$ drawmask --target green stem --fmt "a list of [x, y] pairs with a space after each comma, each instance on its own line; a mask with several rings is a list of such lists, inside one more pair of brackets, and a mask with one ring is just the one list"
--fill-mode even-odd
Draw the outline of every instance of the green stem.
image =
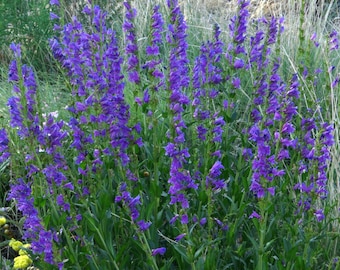
[[[149, 261], [150, 261], [152, 265], [152, 269], [157, 270], [159, 269], [154, 257], [150, 254], [152, 254], [152, 252], [149, 245], [145, 235], [144, 233], [139, 233], [138, 236], [143, 247], [147, 252], [147, 256]], [[137, 226], [136, 229], [137, 230], [138, 230]]]
[[187, 224], [185, 224], [184, 226], [183, 224], [183, 229], [185, 232], [186, 236], [188, 239], [188, 246], [187, 250], [190, 263], [191, 267], [190, 269], [195, 270], [196, 270], [194, 254], [191, 244], [190, 235], [189, 230]]
[[264, 199], [259, 202], [261, 219], [259, 220], [260, 222], [260, 229], [258, 255], [258, 260], [256, 269], [258, 270], [262, 270], [266, 269], [266, 266], [264, 261], [266, 261], [265, 254], [265, 241], [267, 226], [267, 222], [268, 216], [266, 210], [266, 203], [267, 201], [268, 200]]

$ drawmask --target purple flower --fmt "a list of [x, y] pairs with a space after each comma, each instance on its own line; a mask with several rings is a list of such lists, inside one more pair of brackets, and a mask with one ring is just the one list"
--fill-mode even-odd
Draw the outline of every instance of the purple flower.
[[175, 237], [175, 241], [178, 242], [186, 236], [186, 233], [183, 233]]
[[56, 14], [52, 12], [50, 12], [50, 20], [58, 20], [59, 18], [60, 17]]
[[175, 223], [179, 216], [177, 213], [174, 217], [173, 216], [169, 222], [170, 225], [173, 225]]
[[154, 256], [159, 255], [164, 255], [166, 251], [166, 248], [164, 247], [159, 247], [161, 248], [152, 249], [152, 254], [150, 255]]
[[[121, 201], [127, 206], [130, 211], [131, 219], [134, 221], [138, 218], [140, 214], [139, 215], [138, 206], [141, 204], [140, 197], [138, 194], [136, 197], [132, 197], [130, 193], [130, 192], [127, 191], [121, 188], [122, 193], [118, 196], [116, 196], [115, 201], [116, 203]], [[137, 225], [141, 226], [141, 228], [145, 228], [147, 225], [148, 224], [143, 222], [143, 221]], [[124, 187], [125, 185], [121, 186]]]
[[60, 5], [59, 0], [50, 0], [50, 4], [53, 5], [59, 6]]
[[241, 82], [240, 78], [236, 77], [237, 78], [233, 78], [232, 83], [234, 88], [239, 89], [241, 84]]
[[185, 214], [181, 216], [181, 224], [187, 224], [188, 222], [188, 215]]
[[262, 217], [255, 211], [253, 211], [251, 215], [250, 214], [249, 219], [256, 218], [256, 219], [260, 219]]
[[200, 221], [200, 225], [203, 226], [207, 223], [207, 218], [204, 217], [204, 219], [203, 217]]
[[145, 231], [148, 230], [148, 229], [151, 225], [153, 223], [149, 222], [145, 222], [144, 220], [141, 220], [137, 222], [137, 224], [139, 228], [141, 231]]
[[324, 213], [322, 209], [319, 209], [315, 211], [314, 214], [318, 222], [320, 222], [325, 219]]
[[235, 58], [234, 67], [234, 68], [239, 69], [243, 68], [245, 64], [243, 59], [241, 59], [237, 58], [236, 60]]
[[215, 222], [219, 225], [222, 230], [225, 231], [229, 229], [229, 226], [225, 224], [220, 220], [216, 218], [214, 218]]
[[57, 203], [63, 210], [64, 211], [70, 211], [70, 204], [65, 202], [64, 200], [64, 196], [61, 194], [59, 194], [56, 199]]
[[263, 198], [265, 195], [265, 190], [261, 184], [257, 181], [254, 179], [252, 179], [250, 187], [250, 189], [255, 195], [256, 193], [257, 198]]
[[225, 169], [224, 168], [224, 167], [220, 161], [216, 161], [212, 167], [211, 168], [209, 172], [209, 175], [214, 178], [216, 178], [220, 176], [221, 174], [221, 170]]
[[292, 123], [286, 122], [288, 123], [285, 123], [283, 124], [281, 132], [284, 134], [287, 134], [288, 135], [294, 132], [295, 130], [295, 128]]
[[21, 57], [21, 48], [20, 44], [11, 43], [10, 45], [10, 49], [13, 51], [15, 58], [20, 59]]

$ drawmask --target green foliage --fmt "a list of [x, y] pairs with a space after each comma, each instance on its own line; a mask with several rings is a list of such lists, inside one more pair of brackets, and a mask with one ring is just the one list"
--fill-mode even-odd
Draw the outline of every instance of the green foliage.
[[22, 44], [25, 60], [43, 71], [47, 71], [50, 69], [51, 59], [48, 47], [48, 38], [52, 36], [52, 27], [53, 25], [49, 17], [50, 15], [49, 0], [43, 0], [34, 1], [28, 0], [18, 0], [10, 1], [2, 0], [0, 3], [0, 12], [1, 16], [0, 23], [0, 41], [2, 53], [0, 55], [0, 64], [9, 62], [9, 44], [13, 42]]

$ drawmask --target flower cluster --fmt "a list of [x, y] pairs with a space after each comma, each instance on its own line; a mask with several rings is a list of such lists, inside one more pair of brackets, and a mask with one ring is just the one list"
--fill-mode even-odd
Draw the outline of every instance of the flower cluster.
[[32, 259], [29, 256], [27, 250], [31, 248], [31, 245], [29, 244], [24, 244], [20, 241], [16, 240], [12, 238], [9, 243], [9, 247], [10, 247], [15, 251], [19, 253], [19, 256], [15, 257], [14, 260], [14, 264], [13, 268], [16, 269], [22, 269], [26, 268], [33, 263]]
[[[37, 210], [34, 205], [34, 199], [32, 191], [32, 186], [35, 178], [35, 174], [40, 169], [31, 163], [34, 161], [39, 150], [38, 144], [29, 144], [22, 150], [26, 153], [25, 161], [27, 165], [26, 169], [27, 174], [17, 178], [11, 185], [7, 200], [16, 200], [18, 208], [26, 218], [23, 226], [24, 230], [23, 239], [31, 240], [32, 246], [32, 251], [37, 254], [44, 254], [45, 261], [52, 264], [54, 263], [54, 259], [52, 247], [52, 232], [45, 230], [43, 226]], [[10, 71], [10, 80], [13, 84], [13, 97], [9, 99], [9, 104], [11, 115], [11, 123], [12, 127], [17, 127], [18, 135], [21, 139], [28, 139], [31, 141], [41, 142], [42, 134], [40, 121], [36, 106], [36, 87], [37, 87], [32, 69], [25, 65], [21, 66], [19, 62], [21, 57], [20, 53], [21, 51], [19, 45], [12, 44], [11, 47], [16, 58], [12, 63], [12, 67]], [[17, 64], [17, 68], [13, 67]]]
[[[160, 12], [159, 11], [159, 6], [157, 5], [153, 8], [152, 23], [152, 37], [151, 44], [146, 47], [146, 53], [149, 58], [144, 65], [143, 68], [146, 68], [153, 78], [158, 79], [157, 83], [153, 86], [153, 90], [158, 91], [164, 84], [164, 75], [161, 69], [161, 61], [159, 56], [160, 54], [160, 47], [159, 47], [162, 42], [162, 35], [161, 33], [163, 30], [164, 21]], [[147, 103], [145, 97], [143, 102]]]
[[249, 12], [247, 8], [249, 5], [249, 0], [238, 0], [238, 5], [239, 9], [238, 11], [238, 15], [232, 18], [229, 26], [230, 34], [231, 38], [233, 39], [233, 43], [229, 44], [228, 49], [227, 47], [226, 57], [229, 62], [235, 69], [239, 69], [245, 67], [245, 63], [243, 59], [236, 56], [242, 54], [246, 54], [246, 50], [245, 45], [247, 30], [247, 23], [249, 15]]
[[[21, 56], [21, 52], [20, 45], [11, 44], [11, 48], [13, 52], [16, 57], [16, 59], [11, 62], [9, 69], [9, 81], [14, 84], [13, 91], [15, 95], [11, 97], [8, 101], [8, 105], [10, 109], [11, 122], [11, 127], [17, 128], [18, 135], [22, 138], [26, 138], [30, 136], [37, 136], [39, 133], [39, 118], [36, 112], [36, 100], [35, 102], [36, 87], [37, 87], [35, 79], [33, 70], [26, 65], [21, 65], [20, 60]], [[24, 85], [20, 88], [21, 83]]]
[[[194, 97], [192, 104], [195, 109], [193, 116], [197, 121], [197, 135], [200, 140], [215, 146], [208, 155], [210, 155], [212, 159], [216, 159], [209, 171], [210, 172], [206, 172], [205, 186], [218, 190], [225, 187], [224, 181], [219, 178], [224, 168], [220, 160], [222, 156], [221, 148], [223, 129], [226, 123], [221, 115], [220, 117], [220, 112], [216, 111], [215, 100], [221, 97], [219, 89], [216, 87], [222, 82], [222, 71], [218, 65], [222, 56], [223, 44], [219, 39], [220, 31], [218, 25], [215, 25], [214, 30], [214, 42], [208, 42], [202, 45], [200, 55], [196, 58], [195, 62], [193, 78], [193, 85], [195, 90]], [[206, 102], [208, 98], [211, 102]]]
[[197, 189], [197, 187], [192, 178], [189, 171], [185, 170], [184, 166], [187, 160], [190, 156], [188, 149], [185, 146], [185, 137], [184, 130], [186, 126], [182, 116], [184, 111], [185, 105], [189, 104], [189, 99], [184, 92], [184, 88], [189, 84], [187, 51], [186, 32], [186, 24], [183, 15], [180, 10], [177, 0], [168, 0], [168, 6], [171, 11], [171, 23], [168, 28], [167, 40], [171, 45], [169, 78], [170, 102], [170, 109], [173, 115], [172, 119], [173, 125], [172, 129], [168, 134], [168, 135], [172, 141], [165, 146], [166, 155], [171, 158], [170, 177], [168, 181], [170, 184], [169, 193], [171, 196], [170, 204], [180, 203], [183, 209], [189, 208], [189, 202], [185, 195], [185, 190], [189, 188]]
[[150, 227], [152, 223], [150, 221], [146, 222], [145, 220], [141, 220], [137, 221], [140, 215], [138, 208], [139, 205], [141, 205], [141, 200], [140, 195], [138, 195], [134, 197], [132, 197], [130, 192], [127, 190], [127, 186], [124, 182], [120, 188], [120, 191], [122, 195], [116, 196], [115, 201], [117, 203], [121, 202], [123, 203], [129, 208], [131, 216], [132, 221], [136, 223], [140, 231], [145, 231]]
[[23, 227], [24, 229], [23, 239], [28, 240], [31, 242], [32, 251], [37, 254], [45, 254], [45, 261], [51, 264], [54, 264], [54, 259], [52, 247], [53, 235], [51, 231], [46, 231], [43, 226], [38, 212], [34, 206], [34, 199], [32, 195], [31, 187], [32, 183], [25, 183], [23, 179], [19, 178], [16, 184], [11, 185], [11, 189], [8, 196], [8, 200], [14, 199], [17, 203], [18, 210], [22, 212], [23, 216], [26, 217]]
[[302, 213], [308, 212], [311, 209], [319, 222], [324, 219], [323, 209], [316, 208], [315, 202], [316, 197], [323, 199], [326, 198], [328, 193], [327, 188], [327, 170], [328, 164], [331, 159], [330, 152], [330, 148], [334, 143], [333, 130], [333, 126], [325, 122], [324, 122], [319, 126], [316, 120], [312, 118], [303, 118], [301, 122], [301, 126], [304, 133], [303, 141], [300, 149], [302, 158], [299, 163], [299, 167], [300, 181], [293, 187], [300, 192], [300, 198], [298, 203], [299, 209]]
[[[315, 198], [312, 193], [318, 194], [316, 197], [322, 198], [327, 195], [326, 185], [327, 177], [326, 167], [330, 159], [329, 147], [333, 144], [332, 130], [332, 126], [324, 122], [319, 130], [316, 120], [305, 118], [298, 120], [298, 111], [297, 102], [300, 97], [300, 82], [297, 74], [293, 74], [290, 84], [287, 87], [283, 82], [278, 72], [280, 64], [278, 60], [274, 64], [269, 80], [264, 72], [259, 80], [255, 81], [255, 85], [257, 89], [256, 95], [253, 102], [255, 107], [252, 112], [252, 117], [254, 124], [249, 130], [249, 140], [255, 144], [256, 148], [252, 163], [252, 168], [253, 172], [251, 180], [250, 190], [260, 199], [264, 198], [268, 194], [274, 196], [279, 185], [275, 184], [274, 180], [283, 177], [286, 173], [285, 162], [293, 158], [292, 152], [301, 152], [301, 159], [295, 162], [299, 163], [298, 174], [300, 178], [299, 183], [295, 185], [294, 189], [300, 191], [300, 199], [298, 203], [298, 209], [302, 210], [301, 212], [307, 211], [312, 208]], [[256, 45], [263, 36], [262, 32], [259, 32], [251, 41], [253, 45], [253, 51], [256, 52], [255, 48], [262, 48]], [[259, 61], [261, 53], [256, 53], [255, 60], [259, 67], [267, 66], [268, 62]], [[313, 209], [317, 220], [320, 221], [323, 219], [322, 209]], [[268, 36], [277, 35], [275, 29], [271, 22], [269, 27]], [[304, 136], [298, 135], [296, 126], [301, 120], [301, 130]], [[260, 217], [255, 211], [250, 217]], [[307, 171], [309, 176], [308, 181], [304, 175]], [[279, 26], [281, 21], [277, 21]], [[264, 56], [268, 56], [267, 52]]]

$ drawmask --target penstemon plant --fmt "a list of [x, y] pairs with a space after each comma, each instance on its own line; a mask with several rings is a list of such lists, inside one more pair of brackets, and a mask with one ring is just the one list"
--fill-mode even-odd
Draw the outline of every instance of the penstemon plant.
[[[8, 101], [11, 126], [0, 129], [0, 165], [10, 168], [10, 189], [7, 196], [11, 209], [17, 209], [19, 218], [1, 212], [0, 227], [1, 247], [6, 245], [13, 250], [13, 268], [22, 269], [33, 266], [39, 269], [313, 269], [323, 263], [331, 270], [338, 262], [321, 247], [330, 239], [327, 229], [333, 221], [328, 198], [328, 176], [334, 142], [334, 125], [320, 109], [327, 101], [314, 105], [313, 96], [306, 93], [308, 86], [318, 89], [324, 74], [321, 70], [313, 71], [310, 63], [301, 61], [289, 73], [283, 67], [286, 60], [280, 52], [284, 20], [280, 18], [262, 19], [251, 24], [249, 20], [249, 1], [238, 0], [238, 12], [229, 22], [230, 40], [224, 39], [220, 26], [214, 25], [212, 40], [203, 42], [195, 59], [189, 59], [188, 26], [177, 0], [167, 0], [166, 5], [155, 5], [149, 15], [148, 37], [139, 40], [136, 25], [138, 14], [131, 1], [124, 1], [125, 16], [122, 25], [122, 36], [110, 27], [106, 12], [96, 5], [85, 2], [81, 15], [67, 23], [62, 13], [62, 1], [51, 0], [55, 37], [48, 41], [69, 92], [69, 103], [62, 117], [44, 111], [37, 81], [32, 68], [22, 63], [20, 44], [11, 44], [14, 58], [9, 68], [9, 80], [13, 87], [13, 95]], [[307, 42], [301, 29], [300, 43], [309, 42], [307, 50], [317, 50], [321, 47], [315, 36]], [[326, 50], [330, 54], [338, 49], [337, 32], [332, 32]], [[1, 234], [6, 223], [18, 229], [16, 234]], [[337, 87], [340, 78], [331, 76], [330, 93]], [[301, 50], [297, 57], [304, 58], [306, 51]], [[332, 74], [334, 67], [326, 69]]]

